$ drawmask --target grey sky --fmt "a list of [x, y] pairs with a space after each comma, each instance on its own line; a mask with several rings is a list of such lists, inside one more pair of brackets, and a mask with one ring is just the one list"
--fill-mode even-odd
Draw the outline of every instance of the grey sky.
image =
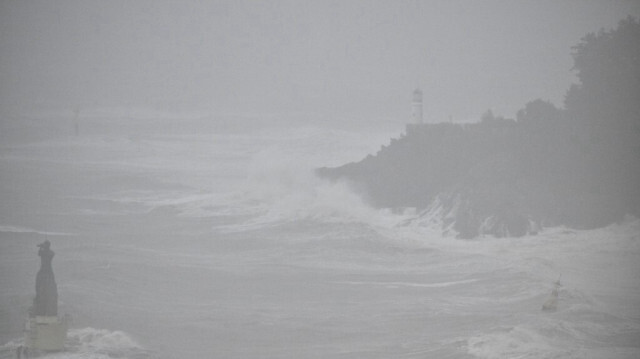
[[529, 100], [543, 97], [561, 106], [565, 91], [574, 79], [570, 49], [588, 32], [614, 27], [619, 20], [629, 15], [640, 17], [640, 1], [201, 1], [100, 1], [86, 0], [4, 1], [0, 1], [0, 104], [5, 108], [28, 108], [33, 106], [82, 107], [128, 106], [244, 113], [312, 112], [338, 116], [408, 118], [411, 92], [418, 84], [424, 90], [425, 118], [443, 120], [451, 116], [458, 121], [477, 118], [487, 109], [510, 117]]

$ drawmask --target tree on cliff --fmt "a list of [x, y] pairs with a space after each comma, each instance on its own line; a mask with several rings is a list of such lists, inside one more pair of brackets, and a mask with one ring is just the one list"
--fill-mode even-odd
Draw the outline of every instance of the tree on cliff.
[[630, 17], [621, 21], [616, 29], [608, 31], [600, 30], [597, 34], [591, 33], [585, 36], [580, 43], [573, 48], [574, 69], [581, 84], [573, 85], [568, 91], [565, 100], [565, 106], [570, 113], [584, 125], [595, 126], [596, 131], [603, 127], [615, 130], [640, 130], [640, 22], [636, 19]]
[[580, 148], [583, 155], [576, 167], [576, 174], [587, 179], [576, 178], [585, 193], [593, 194], [601, 199], [593, 199], [593, 205], [608, 207], [610, 215], [620, 216], [625, 213], [640, 215], [640, 119], [640, 21], [630, 17], [621, 21], [616, 29], [608, 31], [600, 30], [597, 34], [591, 33], [584, 37], [581, 42], [573, 48], [574, 68], [581, 83], [571, 87], [567, 93], [565, 102], [568, 118], [572, 121]]
[[537, 99], [526, 104], [524, 109], [518, 110], [517, 117], [518, 124], [529, 131], [534, 132], [544, 131], [545, 132], [552, 128], [557, 126], [560, 120], [561, 114], [560, 110], [551, 103], [540, 99]]

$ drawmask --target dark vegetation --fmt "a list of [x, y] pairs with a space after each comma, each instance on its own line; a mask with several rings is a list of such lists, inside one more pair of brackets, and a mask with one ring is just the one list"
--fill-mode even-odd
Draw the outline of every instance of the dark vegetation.
[[621, 220], [626, 214], [640, 216], [640, 24], [636, 18], [626, 18], [613, 30], [588, 34], [573, 50], [574, 68], [580, 83], [571, 86], [566, 95], [563, 110], [541, 99], [527, 103], [514, 120], [496, 117], [489, 110], [478, 123], [461, 125], [447, 123], [407, 127], [406, 135], [392, 141], [374, 156], [336, 168], [324, 168], [317, 170], [321, 176], [332, 179], [348, 179], [374, 205], [381, 207], [415, 207], [440, 215], [446, 229], [454, 229], [462, 238], [471, 238], [483, 233], [498, 236], [521, 236], [547, 226], [565, 225], [575, 228], [596, 228]]

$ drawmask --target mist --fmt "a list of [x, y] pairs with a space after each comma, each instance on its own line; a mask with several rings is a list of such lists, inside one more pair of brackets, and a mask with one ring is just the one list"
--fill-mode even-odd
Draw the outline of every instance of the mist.
[[306, 3], [287, 1], [260, 3], [248, 1], [135, 1], [4, 1], [0, 6], [0, 97], [4, 111], [20, 112], [34, 109], [87, 109], [107, 107], [127, 107], [179, 111], [197, 110], [212, 113], [307, 113], [393, 119], [403, 123], [409, 116], [407, 105], [411, 90], [420, 86], [425, 94], [425, 117], [436, 121], [473, 121], [488, 109], [511, 118], [528, 101], [539, 97], [561, 106], [568, 84], [575, 82], [569, 50], [586, 33], [612, 27], [627, 15], [640, 15], [640, 6], [635, 1], [517, 1], [470, 2], [466, 1], [333, 1]]
[[0, 0], [0, 359], [12, 359], [25, 350], [50, 359], [313, 358], [501, 358], [640, 358], [640, 137], [639, 116], [640, 2], [634, 1], [183, 1]]

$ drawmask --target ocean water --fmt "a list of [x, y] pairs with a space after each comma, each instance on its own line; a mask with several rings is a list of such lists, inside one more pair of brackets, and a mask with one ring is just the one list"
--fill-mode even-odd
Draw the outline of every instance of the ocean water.
[[[73, 317], [66, 352], [45, 355], [55, 358], [640, 358], [640, 221], [631, 218], [610, 227], [589, 231], [550, 227], [537, 236], [521, 238], [458, 240], [442, 234], [435, 218], [418, 218], [412, 209], [390, 211], [374, 209], [349, 183], [329, 183], [313, 176], [313, 168], [338, 165], [373, 154], [401, 131], [398, 125], [345, 126], [335, 121], [295, 122], [258, 117], [123, 120], [101, 116], [83, 120], [75, 136], [70, 118], [58, 117], [3, 122], [0, 153], [0, 358], [10, 358], [22, 341], [22, 324], [35, 291], [35, 276], [39, 266], [36, 244], [49, 239], [56, 254], [53, 262], [62, 312]], [[556, 312], [542, 312], [541, 307], [560, 275], [559, 305]]]

